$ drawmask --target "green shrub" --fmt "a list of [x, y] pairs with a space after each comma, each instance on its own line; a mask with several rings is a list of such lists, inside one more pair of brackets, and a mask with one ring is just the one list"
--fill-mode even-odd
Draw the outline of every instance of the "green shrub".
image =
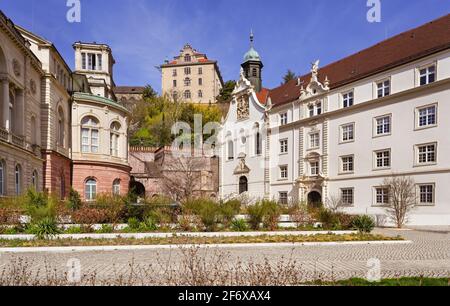
[[247, 213], [249, 218], [248, 221], [249, 224], [251, 229], [255, 230], [259, 230], [260, 226], [264, 219], [264, 207], [261, 202], [259, 202], [254, 204], [247, 207]]
[[140, 225], [141, 230], [145, 232], [152, 232], [158, 230], [158, 226], [154, 219], [151, 217], [147, 217]]
[[208, 199], [197, 199], [195, 200], [191, 200], [186, 202], [183, 209], [187, 209], [187, 210], [191, 211], [199, 217], [205, 228], [205, 230], [211, 232], [216, 230], [221, 214], [221, 209], [219, 204], [212, 200]]
[[52, 218], [56, 220], [58, 200], [43, 193], [39, 193], [32, 189], [29, 189], [24, 199], [24, 203], [26, 208], [26, 212], [28, 216], [30, 216], [32, 223], [38, 222], [44, 219]]
[[239, 232], [243, 232], [248, 231], [249, 228], [247, 222], [243, 219], [234, 219], [231, 223], [231, 230], [234, 231]]
[[235, 217], [235, 216], [239, 214], [241, 209], [241, 202], [238, 200], [230, 200], [220, 205], [221, 221], [224, 227], [227, 228], [231, 225], [231, 223]]
[[263, 224], [264, 228], [269, 230], [272, 231], [276, 230], [278, 227], [279, 220], [281, 215], [281, 208], [277, 202], [275, 201], [270, 201], [266, 200], [262, 202], [263, 212]]
[[340, 230], [341, 228], [340, 221], [338, 215], [330, 210], [325, 208], [323, 208], [318, 211], [318, 220], [323, 224], [323, 228], [329, 230]]
[[77, 191], [72, 188], [71, 188], [67, 202], [67, 207], [73, 211], [80, 209], [82, 205], [81, 197], [79, 193]]
[[90, 208], [86, 206], [76, 211], [72, 212], [71, 219], [72, 217], [72, 222], [77, 224], [84, 225], [90, 225], [107, 223], [109, 220], [108, 211], [104, 209], [92, 208]]
[[339, 222], [340, 228], [344, 230], [348, 230], [352, 228], [355, 217], [355, 216], [350, 215], [343, 213], [337, 213], [337, 217]]
[[36, 236], [36, 238], [41, 240], [51, 238], [51, 237], [61, 233], [61, 232], [58, 227], [57, 223], [55, 219], [50, 217], [45, 217], [36, 222], [31, 225], [30, 229], [30, 233]]
[[139, 230], [140, 228], [141, 223], [140, 222], [137, 218], [130, 218], [127, 223], [129, 228], [129, 229], [134, 230]]
[[375, 222], [372, 217], [365, 215], [360, 215], [362, 216], [357, 216], [353, 221], [353, 227], [363, 234], [364, 233], [371, 233], [375, 227]]
[[114, 227], [111, 225], [107, 224], [103, 224], [100, 229], [96, 231], [96, 233], [103, 234], [115, 233], [114, 232]]
[[64, 232], [66, 234], [81, 234], [85, 233], [82, 227], [80, 226], [75, 226], [67, 228]]

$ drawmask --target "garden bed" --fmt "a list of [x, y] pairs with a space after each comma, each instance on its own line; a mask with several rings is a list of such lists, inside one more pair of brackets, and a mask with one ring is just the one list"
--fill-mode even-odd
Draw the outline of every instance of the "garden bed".
[[35, 240], [22, 240], [18, 239], [14, 240], [0, 239], [0, 248], [54, 247], [98, 246], [118, 246], [171, 245], [209, 245], [232, 244], [260, 244], [293, 243], [291, 244], [304, 243], [337, 242], [360, 242], [383, 241], [403, 241], [402, 237], [387, 237], [379, 235], [361, 234], [339, 235], [325, 234], [310, 236], [272, 236], [268, 235], [256, 236], [220, 237], [191, 237], [179, 236], [155, 238], [144, 238], [140, 239], [132, 238], [100, 239], [57, 239]]
[[[63, 234], [51, 236], [49, 240], [66, 239], [80, 240], [83, 239], [117, 239], [121, 238], [128, 239], [165, 238], [180, 237], [204, 238], [227, 237], [231, 238], [234, 237], [253, 237], [268, 236], [272, 237], [277, 236], [300, 236], [333, 235], [348, 235], [357, 234], [357, 231], [276, 231], [272, 232], [212, 232], [208, 233], [204, 232], [192, 232], [156, 233], [96, 233], [74, 234]], [[17, 235], [0, 235], [0, 240], [36, 240], [36, 235], [23, 235], [19, 234]]]

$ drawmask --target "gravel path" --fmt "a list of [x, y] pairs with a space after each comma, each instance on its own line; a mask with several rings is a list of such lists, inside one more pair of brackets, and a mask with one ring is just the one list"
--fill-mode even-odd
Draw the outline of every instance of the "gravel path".
[[[272, 247], [261, 248], [257, 247], [223, 250], [217, 251], [210, 249], [198, 251], [199, 256], [223, 266], [232, 266], [239, 262], [244, 264], [268, 262], [275, 265], [281, 261], [293, 260], [300, 267], [303, 280], [325, 279], [329, 280], [344, 279], [355, 277], [367, 277], [369, 269], [368, 261], [372, 259], [379, 260], [382, 278], [388, 278], [406, 276], [450, 277], [450, 233], [443, 231], [438, 232], [425, 230], [414, 231], [377, 230], [376, 233], [393, 236], [399, 235], [414, 242], [412, 244], [392, 245], [332, 246]], [[153, 251], [114, 251], [106, 252], [48, 253], [0, 254], [0, 270], [7, 270], [11, 263], [20, 259], [24, 261], [31, 271], [45, 278], [44, 267], [50, 267], [61, 274], [68, 270], [67, 264], [70, 259], [76, 259], [80, 261], [82, 274], [86, 275], [95, 274], [97, 279], [110, 280], [129, 274], [131, 262], [135, 271], [142, 271], [152, 264], [161, 263], [160, 267], [169, 267], [175, 269], [180, 262], [187, 259], [181, 250], [157, 250]], [[213, 259], [218, 255], [216, 251], [223, 255], [218, 259]]]

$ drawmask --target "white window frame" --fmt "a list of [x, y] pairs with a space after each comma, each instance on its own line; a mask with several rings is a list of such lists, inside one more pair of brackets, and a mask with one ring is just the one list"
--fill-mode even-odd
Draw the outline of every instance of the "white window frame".
[[285, 139], [281, 139], [280, 142], [280, 153], [281, 155], [286, 154], [288, 154], [289, 146], [289, 142], [287, 138]]
[[[355, 169], [355, 160], [354, 155], [347, 155], [345, 156], [341, 156], [340, 159], [340, 174], [350, 174], [354, 173]], [[351, 159], [351, 162], [348, 160], [345, 159]], [[346, 167], [347, 169], [347, 170], [345, 169]], [[351, 165], [351, 170], [350, 168]]]
[[[438, 146], [437, 142], [433, 142], [435, 143], [429, 143], [416, 145], [414, 150], [415, 152], [415, 165], [416, 167], [425, 166], [436, 165], [438, 161]], [[430, 154], [431, 154], [434, 153], [434, 160], [430, 162]], [[425, 155], [425, 161], [421, 162], [421, 155]], [[434, 148], [434, 152], [428, 150], [432, 145]], [[426, 148], [426, 152], [420, 152], [421, 148]]]
[[[422, 184], [417, 184], [417, 197], [418, 205], [421, 206], [435, 206], [436, 202], [436, 187], [435, 183], [420, 183]], [[422, 187], [431, 187], [432, 189], [432, 200], [430, 203], [429, 201], [423, 202], [422, 199]], [[429, 193], [427, 190], [426, 195], [430, 194]]]
[[[94, 117], [89, 117], [96, 121], [96, 126], [87, 124], [81, 124], [81, 153], [86, 153], [97, 154], [101, 152], [99, 152], [100, 144], [100, 135], [99, 120]], [[81, 120], [83, 121], [86, 117]]]
[[[354, 123], [349, 123], [341, 125], [340, 128], [340, 142], [341, 144], [354, 142], [355, 140], [355, 123], [353, 122]], [[351, 127], [351, 131], [347, 131], [344, 129]], [[344, 138], [347, 136], [347, 139]], [[349, 136], [351, 135], [352, 137]]]
[[120, 195], [121, 184], [121, 180], [119, 179], [115, 179], [113, 182], [113, 187], [112, 189], [113, 195], [117, 196]]
[[289, 203], [289, 193], [285, 191], [281, 191], [280, 193], [279, 191], [279, 201], [278, 201], [280, 205], [288, 205]]
[[[389, 187], [387, 186], [376, 186], [378, 187], [374, 187], [374, 195], [373, 206], [376, 207], [386, 207], [389, 203]], [[381, 199], [381, 201], [378, 200]]]
[[[375, 97], [376, 99], [380, 99], [391, 95], [392, 94], [392, 90], [391, 79], [389, 78], [385, 78], [387, 79], [380, 80], [375, 83]], [[388, 85], [385, 84], [388, 83]], [[381, 91], [381, 96], [380, 94]]]
[[310, 176], [319, 176], [320, 174], [320, 162], [318, 161], [311, 161], [310, 163], [309, 161]]
[[[392, 135], [393, 124], [392, 123], [393, 119], [392, 118], [392, 114], [385, 114], [387, 115], [382, 115], [374, 118], [373, 123], [373, 137], [375, 138], [379, 137], [383, 137]], [[383, 131], [381, 132], [383, 133], [378, 133], [379, 124], [378, 124], [380, 120], [382, 120], [386, 119], [387, 117], [389, 120], [389, 125], [388, 123], [389, 128], [389, 132], [385, 132], [386, 122], [385, 124], [384, 120], [381, 126]]]
[[[416, 108], [415, 113], [415, 128], [416, 130], [420, 130], [437, 127], [438, 125], [438, 103], [434, 103], [432, 104], [421, 106]], [[427, 112], [425, 116], [426, 122], [424, 125], [421, 125], [421, 121], [422, 117], [421, 112], [423, 111], [426, 110]], [[427, 111], [431, 109], [434, 108], [434, 114], [430, 113]], [[434, 123], [429, 123], [430, 119], [434, 117]]]
[[321, 148], [320, 147], [320, 140], [321, 142], [320, 132], [312, 132], [310, 133], [309, 134], [309, 150], [313, 150]]
[[[341, 197], [342, 202], [344, 206], [349, 207], [353, 207], [355, 202], [355, 189], [353, 188], [348, 187], [346, 188], [342, 188], [340, 189]], [[346, 201], [346, 197], [349, 197], [347, 196], [351, 196], [351, 201]], [[351, 194], [344, 195], [345, 192], [351, 191]]]
[[288, 165], [283, 165], [279, 166], [279, 168], [280, 173], [279, 176], [280, 180], [287, 180], [289, 176], [288, 167]]
[[[373, 156], [374, 154], [374, 170], [382, 170], [391, 169], [392, 165], [392, 156], [391, 149], [384, 149], [382, 150], [378, 150], [374, 151]], [[386, 159], [388, 158], [388, 166], [386, 166]], [[381, 161], [382, 165], [383, 166], [379, 166], [378, 162]], [[384, 154], [387, 153], [388, 153], [388, 157], [387, 158]], [[379, 154], [383, 154], [384, 155], [381, 157], [379, 157]]]
[[[342, 108], [347, 108], [351, 107], [355, 105], [355, 99], [354, 90], [349, 90], [351, 91], [344, 92], [341, 94], [342, 104]], [[351, 101], [351, 106], [350, 104]], [[347, 103], [347, 107], [346, 105]]]
[[[97, 194], [97, 190], [98, 184], [97, 180], [93, 178], [90, 178], [86, 180], [84, 184], [84, 192], [85, 200], [89, 202], [95, 201]], [[95, 184], [92, 184], [92, 182], [95, 182]], [[89, 191], [88, 189], [89, 187]]]
[[230, 140], [227, 140], [227, 161], [233, 161], [234, 159], [235, 152], [234, 151], [234, 141], [232, 139], [228, 139]]
[[280, 120], [280, 125], [283, 126], [287, 125], [288, 123], [288, 113], [286, 112], [282, 113], [279, 114]]
[[[424, 65], [422, 66], [417, 68], [417, 83], [419, 87], [428, 85], [437, 81], [437, 63], [432, 63], [430, 64]], [[422, 84], [421, 82], [423, 76], [424, 78], [425, 76], [426, 80], [425, 84]], [[433, 75], [434, 75], [434, 80], [432, 81], [430, 81], [430, 76]], [[434, 67], [434, 72], [431, 72], [429, 71], [431, 67]], [[423, 69], [424, 70], [426, 70], [425, 74], [422, 74]]]

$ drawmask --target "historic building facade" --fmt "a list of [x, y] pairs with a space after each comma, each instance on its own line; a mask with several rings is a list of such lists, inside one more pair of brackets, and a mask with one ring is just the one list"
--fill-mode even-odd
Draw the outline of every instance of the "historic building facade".
[[0, 11], [0, 73], [1, 85], [0, 92], [1, 102], [0, 113], [0, 196], [13, 196], [22, 194], [32, 187], [39, 191], [46, 191], [65, 199], [69, 193], [71, 186], [80, 193], [85, 200], [94, 200], [99, 193], [127, 194], [128, 193], [130, 168], [128, 164], [128, 131], [129, 111], [117, 101], [114, 93], [113, 66], [115, 62], [109, 45], [79, 42], [74, 44], [75, 56], [75, 73], [71, 70], [54, 45], [50, 42], [16, 25]]
[[[339, 61], [320, 68], [319, 61], [312, 64], [310, 73], [266, 93], [263, 88], [257, 93], [258, 81], [249, 77], [244, 65], [221, 136], [220, 196], [224, 198], [245, 194], [251, 198], [273, 198], [284, 204], [291, 202], [303, 202], [314, 206], [334, 198], [342, 199], [348, 213], [374, 215], [381, 221], [385, 218], [384, 206], [388, 200], [389, 192], [384, 184], [386, 179], [401, 176], [410, 177], [415, 181], [418, 205], [410, 219], [411, 225], [450, 225], [450, 195], [447, 190], [450, 179], [449, 139], [448, 134], [450, 126], [444, 118], [450, 111], [447, 101], [450, 94], [450, 40], [448, 34], [450, 14], [420, 27], [401, 34]], [[255, 54], [253, 47], [249, 52]]]
[[173, 61], [167, 61], [161, 66], [162, 80], [162, 93], [166, 94], [175, 100], [181, 100], [196, 103], [208, 104], [216, 102], [216, 98], [219, 94], [223, 86], [223, 82], [217, 61], [208, 59], [206, 55], [198, 52], [187, 43], [180, 52], [179, 56], [175, 57]]

